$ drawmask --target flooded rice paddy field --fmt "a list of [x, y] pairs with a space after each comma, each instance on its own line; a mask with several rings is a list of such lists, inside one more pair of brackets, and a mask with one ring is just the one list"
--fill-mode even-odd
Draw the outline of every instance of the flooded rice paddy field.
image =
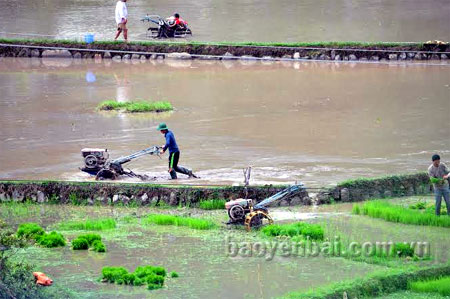
[[[387, 222], [362, 216], [351, 215], [351, 204], [341, 204], [313, 207], [280, 208], [270, 209], [276, 223], [290, 222], [300, 219], [307, 222], [321, 223], [326, 229], [326, 237], [332, 239], [336, 234], [347, 240], [360, 242], [371, 241], [389, 241], [398, 242], [425, 241], [431, 243], [431, 260], [417, 261], [397, 260], [381, 263], [366, 262], [334, 257], [282, 257], [278, 252], [272, 261], [259, 257], [226, 256], [227, 238], [233, 241], [269, 241], [256, 232], [249, 233], [240, 228], [227, 228], [223, 223], [227, 217], [225, 211], [204, 211], [186, 208], [172, 209], [149, 207], [143, 208], [58, 205], [3, 204], [0, 216], [14, 226], [25, 221], [36, 221], [49, 230], [58, 228], [58, 223], [71, 220], [113, 217], [118, 223], [116, 229], [99, 231], [108, 251], [103, 254], [90, 251], [73, 251], [68, 244], [65, 248], [50, 249], [30, 247], [20, 252], [19, 256], [31, 262], [54, 279], [55, 283], [53, 287], [76, 293], [79, 298], [144, 298], [151, 294], [152, 298], [273, 298], [294, 290], [303, 290], [336, 282], [364, 276], [375, 271], [408, 265], [425, 265], [448, 261], [450, 239], [445, 228], [421, 227]], [[169, 271], [177, 271], [181, 277], [173, 279], [168, 278], [163, 289], [149, 292], [145, 287], [134, 287], [106, 284], [99, 281], [101, 268], [107, 266], [123, 266], [132, 271], [138, 266], [145, 264], [163, 266]], [[220, 227], [209, 231], [199, 231], [181, 227], [144, 225], [143, 219], [147, 214], [156, 212], [199, 217], [215, 221]], [[412, 197], [403, 199], [401, 203], [414, 203], [418, 201], [432, 201], [432, 197]], [[84, 231], [61, 231], [70, 241]], [[399, 203], [399, 198], [391, 200]]]
[[[255, 1], [229, 0], [225, 1], [193, 0], [184, 1], [176, 0], [169, 2], [134, 0], [128, 2], [129, 19], [128, 24], [131, 39], [145, 39], [145, 33], [148, 26], [139, 20], [147, 14], [157, 14], [166, 17], [177, 11], [188, 22], [194, 33], [192, 39], [202, 41], [250, 41], [273, 42], [324, 41], [414, 41], [421, 42], [434, 39], [449, 41], [450, 16], [450, 3], [446, 0], [395, 0], [360, 1], [346, 0], [309, 0], [305, 1], [287, 0], [281, 1], [271, 0]], [[98, 39], [113, 39], [115, 29], [114, 10], [115, 1], [87, 0], [18, 0], [12, 1], [0, 0], [0, 27], [3, 35], [17, 37], [10, 33], [27, 33], [49, 35], [59, 38], [81, 38], [86, 32], [95, 33]]]
[[[425, 170], [433, 153], [438, 152], [448, 162], [450, 137], [447, 125], [450, 108], [450, 66], [444, 63], [370, 64], [319, 62], [311, 62], [153, 61], [136, 61], [120, 62], [87, 60], [27, 59], [0, 59], [0, 179], [46, 179], [93, 180], [77, 170], [83, 163], [79, 150], [85, 147], [108, 148], [112, 158], [129, 154], [149, 146], [164, 144], [164, 139], [155, 127], [163, 120], [174, 131], [181, 150], [181, 165], [193, 168], [203, 179], [180, 181], [195, 184], [234, 184], [243, 182], [242, 168], [253, 165], [252, 184], [305, 182], [307, 186], [323, 186], [349, 178], [421, 171]], [[130, 101], [138, 99], [169, 100], [176, 108], [173, 113], [150, 114], [100, 113], [96, 110], [97, 103], [108, 99]], [[166, 158], [144, 157], [125, 165], [136, 172], [149, 174], [164, 182], [168, 177]]]

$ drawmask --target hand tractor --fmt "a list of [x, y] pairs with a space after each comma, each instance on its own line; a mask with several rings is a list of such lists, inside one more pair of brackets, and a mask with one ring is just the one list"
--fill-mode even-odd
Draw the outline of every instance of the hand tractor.
[[109, 153], [107, 149], [85, 148], [81, 150], [85, 165], [80, 170], [96, 176], [96, 180], [110, 179], [114, 180], [118, 178], [119, 176], [124, 175], [131, 177], [137, 177], [143, 180], [147, 180], [150, 178], [145, 175], [140, 175], [135, 173], [130, 170], [124, 170], [122, 166], [132, 160], [148, 154], [149, 155], [156, 155], [159, 157], [161, 148], [157, 146], [153, 146], [130, 155], [122, 157], [109, 161]]
[[267, 206], [275, 201], [288, 198], [297, 194], [305, 190], [304, 184], [300, 183], [291, 186], [262, 201], [254, 206], [252, 199], [244, 199], [242, 198], [226, 202], [225, 207], [228, 213], [229, 220], [226, 224], [243, 225], [249, 231], [267, 224], [272, 224], [273, 220], [270, 216]]

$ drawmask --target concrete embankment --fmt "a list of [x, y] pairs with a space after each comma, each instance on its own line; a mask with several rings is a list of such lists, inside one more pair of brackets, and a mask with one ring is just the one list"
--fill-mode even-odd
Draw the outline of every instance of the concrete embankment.
[[[196, 206], [200, 200], [219, 199], [224, 199], [228, 200], [245, 197], [245, 189], [241, 186], [181, 186], [108, 182], [78, 182], [56, 181], [0, 181], [0, 201], [14, 201], [21, 202], [27, 200], [43, 203], [47, 202], [64, 204], [69, 203], [93, 205], [98, 204], [123, 204], [152, 205], [163, 203], [173, 206]], [[359, 179], [343, 182], [332, 188], [325, 188], [314, 196], [310, 196], [306, 190], [301, 192], [290, 198], [274, 202], [271, 206], [288, 206], [318, 204], [325, 204], [335, 202], [355, 202], [373, 198], [383, 198], [426, 194], [430, 194], [431, 188], [428, 177], [425, 173], [412, 174], [370, 179]], [[277, 193], [287, 186], [273, 186], [248, 186], [248, 198], [254, 199], [258, 202]]]
[[56, 41], [16, 40], [0, 39], [0, 57], [47, 57], [70, 58], [98, 58], [119, 60], [138, 59], [142, 60], [149, 59], [192, 59], [215, 60], [231, 60], [235, 59], [260, 60], [320, 60], [343, 61], [363, 61], [448, 60], [450, 56], [450, 47], [448, 43], [410, 43], [406, 44], [398, 43], [330, 43], [268, 44], [214, 44], [163, 42], [137, 42], [128, 44], [113, 42], [97, 42], [89, 44], [73, 41]]
[[[71, 203], [92, 205], [97, 204], [131, 204], [144, 205], [167, 204], [173, 206], [196, 206], [200, 200], [217, 199], [224, 199], [228, 200], [245, 197], [245, 189], [241, 186], [226, 186], [222, 187], [200, 186], [179, 186], [148, 184], [101, 182], [76, 182], [54, 181], [0, 181], [0, 201], [19, 201], [30, 200], [41, 203], [49, 202], [56, 203]], [[282, 190], [284, 186], [252, 186], [247, 188], [248, 198], [256, 199], [258, 202]], [[312, 204], [307, 192], [303, 191], [291, 198], [276, 202], [275, 206], [305, 205]]]
[[345, 181], [340, 183], [335, 187], [326, 189], [320, 192], [317, 196], [317, 203], [322, 204], [336, 202], [354, 202], [366, 200], [372, 198], [383, 198], [407, 196], [431, 194], [432, 188], [428, 175], [425, 173], [418, 173], [414, 174], [395, 175], [377, 178], [364, 178]]

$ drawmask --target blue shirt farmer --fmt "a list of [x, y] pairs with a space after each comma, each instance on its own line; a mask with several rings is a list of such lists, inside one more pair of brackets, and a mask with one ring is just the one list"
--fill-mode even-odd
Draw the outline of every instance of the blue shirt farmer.
[[174, 135], [172, 131], [169, 130], [165, 133], [166, 143], [163, 149], [164, 151], [168, 148], [169, 149], [169, 153], [171, 154], [179, 151]]

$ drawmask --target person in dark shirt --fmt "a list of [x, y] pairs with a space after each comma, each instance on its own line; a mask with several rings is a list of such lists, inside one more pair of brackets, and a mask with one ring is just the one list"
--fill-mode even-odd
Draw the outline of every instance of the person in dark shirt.
[[180, 152], [175, 139], [173, 132], [169, 130], [165, 123], [160, 123], [157, 130], [164, 134], [166, 141], [165, 145], [161, 148], [161, 155], [169, 148], [169, 172], [172, 179], [177, 179], [177, 172], [187, 175], [191, 178], [192, 177], [196, 177], [191, 170], [185, 168], [177, 165], [180, 157]]

